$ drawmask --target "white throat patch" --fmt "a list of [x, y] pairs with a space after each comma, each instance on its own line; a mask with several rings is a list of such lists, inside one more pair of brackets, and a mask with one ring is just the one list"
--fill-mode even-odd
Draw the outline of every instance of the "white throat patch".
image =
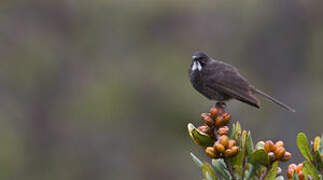
[[201, 64], [197, 61], [195, 61], [193, 62], [192, 71], [195, 71], [197, 69], [199, 71], [203, 70], [202, 69], [202, 68]]

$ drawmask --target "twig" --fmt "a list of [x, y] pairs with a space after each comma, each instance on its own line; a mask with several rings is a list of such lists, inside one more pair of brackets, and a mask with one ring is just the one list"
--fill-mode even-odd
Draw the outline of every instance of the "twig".
[[232, 178], [232, 180], [236, 180], [236, 179], [233, 168], [232, 167], [228, 161], [227, 158], [223, 158], [226, 165]]

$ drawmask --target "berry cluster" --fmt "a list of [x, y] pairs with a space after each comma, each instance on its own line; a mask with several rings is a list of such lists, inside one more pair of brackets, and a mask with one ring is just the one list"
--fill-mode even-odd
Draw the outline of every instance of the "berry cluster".
[[293, 177], [294, 172], [296, 169], [296, 173], [299, 179], [300, 180], [304, 180], [305, 177], [302, 171], [303, 168], [303, 164], [301, 163], [297, 164], [299, 165], [294, 164], [290, 164], [288, 167], [287, 175], [288, 179], [292, 179]]
[[204, 125], [199, 127], [198, 129], [203, 132], [209, 135], [213, 138], [215, 142], [213, 146], [214, 147], [207, 147], [205, 150], [206, 154], [208, 154], [211, 158], [230, 157], [231, 157], [235, 155], [239, 152], [239, 147], [235, 144], [237, 144], [235, 140], [231, 139], [229, 139], [228, 134], [230, 129], [226, 125], [230, 122], [231, 116], [229, 113], [225, 112], [223, 107], [220, 105], [216, 105], [216, 106], [211, 108], [209, 113], [202, 113], [200, 118], [204, 121]]
[[268, 154], [269, 157], [272, 162], [276, 160], [285, 161], [289, 160], [291, 157], [292, 156], [291, 153], [286, 151], [284, 147], [284, 143], [282, 141], [278, 141], [274, 144], [271, 140], [269, 140], [265, 142], [264, 149]]

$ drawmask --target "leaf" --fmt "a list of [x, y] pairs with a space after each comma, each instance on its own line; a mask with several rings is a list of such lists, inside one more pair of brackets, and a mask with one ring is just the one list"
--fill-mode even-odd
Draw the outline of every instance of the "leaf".
[[241, 154], [242, 152], [241, 162], [242, 164], [242, 162], [245, 158], [247, 149], [247, 140], [248, 132], [244, 130], [242, 133], [240, 144], [239, 143]]
[[229, 139], [234, 139], [236, 132], [236, 128], [235, 124], [232, 124], [232, 126], [229, 137], [231, 138]]
[[214, 170], [211, 165], [206, 162], [204, 162], [202, 166], [202, 170], [203, 174], [206, 179], [207, 180], [217, 180], [216, 176], [215, 175]]
[[272, 164], [272, 167], [269, 172], [265, 178], [265, 180], [275, 180], [275, 179], [277, 175], [278, 167], [278, 163], [280, 162], [276, 161]]
[[240, 140], [241, 133], [242, 129], [241, 131], [241, 126], [238, 120], [236, 123], [236, 132], [234, 138], [237, 142], [238, 141]]
[[297, 171], [294, 171], [293, 176], [293, 180], [299, 180], [299, 178], [296, 172]]
[[270, 165], [269, 164], [270, 162], [268, 154], [264, 151], [266, 150], [261, 149], [259, 150], [257, 150], [253, 152], [249, 155], [249, 159], [252, 164], [258, 164], [258, 163], [264, 166]]
[[317, 168], [319, 171], [323, 169], [323, 161], [319, 152], [320, 151], [316, 151], [314, 155], [315, 163], [316, 161]]
[[250, 180], [252, 176], [253, 177], [257, 171], [261, 166], [257, 164], [252, 165], [251, 163], [250, 166], [250, 167], [248, 172], [246, 176], [246, 180]]
[[235, 171], [240, 175], [242, 174], [242, 165], [244, 160], [246, 156], [246, 147], [247, 133], [248, 135], [247, 131], [244, 130], [242, 133], [239, 145], [239, 151], [237, 155], [229, 159], [230, 164], [234, 167]]
[[230, 180], [231, 178], [231, 176], [227, 169], [225, 164], [223, 160], [224, 159], [213, 159], [212, 162], [213, 167], [214, 165], [215, 170], [217, 173], [218, 174], [226, 180]]
[[203, 164], [203, 162], [199, 159], [192, 153], [190, 153], [191, 156], [195, 164], [200, 168], [202, 168]]
[[247, 156], [253, 152], [254, 151], [254, 147], [253, 140], [252, 140], [250, 131], [248, 131], [246, 142], [246, 150]]
[[307, 177], [309, 175], [315, 179], [313, 180], [319, 179], [319, 175], [316, 169], [312, 163], [308, 161], [304, 161], [303, 164], [303, 168], [302, 170], [305, 176]]
[[204, 147], [211, 146], [213, 145], [213, 141], [211, 137], [208, 135], [198, 130], [193, 124], [189, 123], [187, 126], [189, 134], [192, 139], [195, 143]]
[[312, 156], [311, 152], [307, 138], [305, 134], [303, 133], [299, 133], [297, 136], [297, 145], [300, 151], [306, 160], [307, 159], [308, 161], [312, 161], [313, 159], [313, 154]]
[[320, 147], [321, 142], [321, 138], [318, 136], [314, 138], [314, 152], [318, 151]]
[[216, 177], [213, 169], [208, 163], [204, 162], [204, 163], [199, 159], [192, 153], [189, 154], [191, 155], [193, 160], [197, 166], [201, 168], [204, 176], [206, 179], [207, 180], [217, 180], [217, 178]]
[[277, 176], [275, 180], [284, 180], [284, 177], [282, 176], [278, 176], [278, 178]]
[[320, 154], [323, 155], [323, 143], [322, 138], [323, 140], [323, 134], [321, 138], [321, 143], [319, 149]]
[[202, 179], [205, 180], [212, 180], [212, 177], [211, 176], [207, 171], [205, 175], [206, 179]]
[[229, 164], [230, 162], [231, 166], [233, 166], [236, 172], [240, 175], [241, 175], [242, 171], [242, 163], [244, 155], [245, 154], [241, 151], [239, 151], [238, 154], [233, 157], [229, 159]]

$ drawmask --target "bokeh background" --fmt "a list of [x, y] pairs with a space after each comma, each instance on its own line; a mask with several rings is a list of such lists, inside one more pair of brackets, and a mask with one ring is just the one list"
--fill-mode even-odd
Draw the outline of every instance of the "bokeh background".
[[219, 0], [187, 1], [155, 0], [151, 1], [137, 0], [95, 0], [17, 1], [1, 0], [0, 8], [0, 179], [48, 180], [65, 179], [86, 180], [90, 179], [107, 180], [153, 180], [202, 179], [201, 173], [191, 160], [188, 152], [193, 152], [202, 159], [207, 159], [202, 150], [193, 143], [186, 132], [186, 124], [190, 122], [200, 125], [199, 114], [208, 110], [213, 104], [195, 91], [190, 85], [187, 72], [193, 53], [198, 50], [204, 51], [214, 58], [222, 60], [239, 68], [241, 73], [260, 89], [283, 101], [296, 109], [298, 113], [290, 113], [281, 109], [277, 106], [262, 100], [263, 108], [259, 110], [236, 101], [231, 101], [227, 106], [234, 120], [239, 120], [244, 128], [252, 131], [254, 141], [271, 139], [285, 141], [287, 147], [293, 154], [295, 163], [301, 160], [295, 141], [297, 132], [304, 131], [310, 138], [323, 132], [322, 119], [323, 95], [323, 49], [323, 1], [309, 0]]

